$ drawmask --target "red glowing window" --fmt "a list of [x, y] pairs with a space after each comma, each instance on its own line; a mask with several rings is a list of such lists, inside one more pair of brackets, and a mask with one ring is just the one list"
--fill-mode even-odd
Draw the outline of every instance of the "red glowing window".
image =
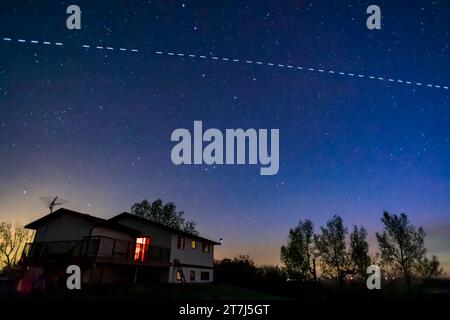
[[136, 242], [134, 260], [137, 261], [145, 261], [149, 253], [150, 242], [151, 238], [149, 237], [138, 237], [140, 238], [136, 238]]

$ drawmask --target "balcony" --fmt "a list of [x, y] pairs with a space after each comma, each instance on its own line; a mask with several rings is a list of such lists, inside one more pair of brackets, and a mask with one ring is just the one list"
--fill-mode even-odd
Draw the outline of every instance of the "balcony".
[[64, 261], [67, 259], [91, 259], [99, 262], [125, 264], [130, 264], [156, 266], [169, 266], [170, 254], [170, 249], [151, 245], [143, 245], [138, 243], [100, 236], [86, 237], [82, 240], [68, 241], [35, 242], [26, 244], [21, 258], [25, 261]]

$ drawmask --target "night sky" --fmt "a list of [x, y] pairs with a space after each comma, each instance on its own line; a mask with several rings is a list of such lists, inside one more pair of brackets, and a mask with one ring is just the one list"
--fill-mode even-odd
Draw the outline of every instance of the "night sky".
[[[395, 213], [406, 212], [414, 224], [423, 226], [427, 232], [427, 247], [450, 269], [450, 168], [449, 51], [450, 3], [446, 1], [185, 1], [10, 1], [0, 2], [0, 218], [26, 223], [46, 213], [46, 205], [39, 198], [56, 195], [70, 202], [64, 207], [107, 218], [130, 208], [131, 204], [142, 199], [172, 201], [192, 219], [198, 221], [200, 232], [206, 236], [224, 239], [224, 245], [217, 250], [216, 257], [250, 254], [258, 263], [279, 264], [279, 248], [287, 237], [289, 229], [301, 219], [311, 218], [318, 227], [334, 214], [340, 214], [349, 228], [354, 224], [368, 226], [373, 251], [377, 251], [373, 233], [381, 228], [380, 218], [383, 210]], [[193, 129], [193, 120], [202, 120], [204, 128], [280, 128], [280, 169], [277, 175], [261, 176], [257, 165], [173, 165], [170, 158], [172, 131], [179, 128]], [[66, 29], [66, 7], [71, 4], [79, 5], [82, 12], [82, 30]], [[380, 5], [382, 16], [382, 30], [368, 30], [366, 8], [371, 4]], [[237, 58], [240, 62], [222, 60]]]

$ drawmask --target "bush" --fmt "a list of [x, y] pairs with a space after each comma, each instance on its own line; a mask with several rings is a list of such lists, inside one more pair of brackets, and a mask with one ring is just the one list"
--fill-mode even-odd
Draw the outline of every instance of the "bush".
[[267, 292], [279, 287], [285, 283], [287, 279], [287, 275], [282, 269], [277, 266], [263, 265], [265, 266], [256, 266], [253, 260], [247, 255], [241, 255], [231, 259], [224, 259], [215, 262], [215, 278], [217, 282], [222, 282], [244, 287], [261, 290]]

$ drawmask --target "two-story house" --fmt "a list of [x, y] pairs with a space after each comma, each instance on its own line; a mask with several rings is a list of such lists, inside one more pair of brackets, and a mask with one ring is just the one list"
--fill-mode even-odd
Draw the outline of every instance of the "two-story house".
[[66, 209], [61, 208], [25, 226], [26, 228], [36, 230], [33, 242], [27, 244], [23, 252], [22, 263], [24, 274], [21, 284], [23, 291], [27, 291], [38, 282], [43, 282], [46, 286], [60, 284], [65, 277], [67, 266], [74, 264], [81, 268], [83, 284], [143, 283], [158, 282], [181, 283], [185, 282], [206, 283], [213, 281], [214, 246], [221, 243], [127, 213], [117, 215], [108, 220]]

